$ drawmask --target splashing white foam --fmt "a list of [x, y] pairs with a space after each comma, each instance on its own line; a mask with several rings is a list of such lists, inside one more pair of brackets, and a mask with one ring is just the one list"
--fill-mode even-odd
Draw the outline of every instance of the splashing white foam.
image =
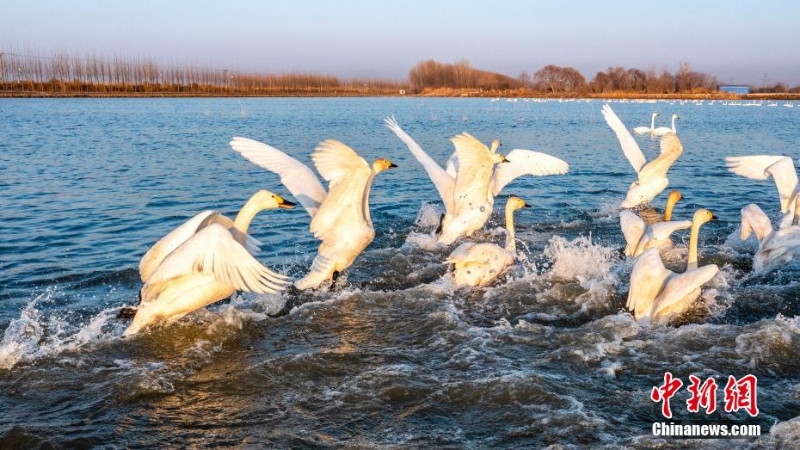
[[420, 227], [431, 227], [435, 228], [439, 225], [441, 216], [443, 212], [440, 206], [438, 205], [427, 203], [422, 203], [416, 219], [415, 224]]
[[606, 284], [614, 284], [614, 278], [610, 271], [616, 260], [614, 256], [617, 251], [592, 242], [591, 237], [581, 236], [571, 241], [559, 236], [554, 236], [544, 250], [544, 255], [553, 262], [549, 271], [552, 276], [568, 280], [574, 279], [579, 282], [581, 286], [587, 289], [593, 288], [598, 281]]

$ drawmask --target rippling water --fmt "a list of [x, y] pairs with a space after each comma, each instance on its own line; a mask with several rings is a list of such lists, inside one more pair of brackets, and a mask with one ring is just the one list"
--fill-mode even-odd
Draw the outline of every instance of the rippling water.
[[[719, 409], [708, 418], [761, 424], [764, 437], [733, 442], [758, 448], [792, 447], [800, 437], [800, 266], [793, 264], [767, 275], [751, 276], [751, 249], [736, 237], [740, 208], [751, 201], [776, 215], [779, 202], [773, 181], [747, 181], [725, 171], [723, 156], [767, 153], [798, 157], [800, 108], [671, 102], [611, 104], [628, 127], [647, 125], [652, 111], [682, 116], [677, 125], [685, 151], [668, 176], [685, 197], [675, 208], [675, 218], [689, 218], [696, 208], [707, 207], [721, 218], [701, 230], [700, 264], [717, 263], [722, 271], [704, 290], [701, 304], [677, 326], [643, 328], [624, 309], [631, 264], [620, 259], [623, 243], [616, 210], [634, 174], [600, 112], [602, 103], [409, 98], [405, 99], [125, 99], [1, 100], [0, 132], [0, 447], [207, 447], [484, 447], [537, 448], [549, 445], [730, 448], [731, 440], [684, 441], [652, 437], [651, 424], [664, 418], [649, 394], [668, 370], [688, 384], [688, 376], [714, 377], [720, 386]], [[199, 211], [214, 208], [233, 215], [256, 189], [269, 189], [292, 198], [277, 177], [249, 163], [227, 146], [233, 135], [263, 140], [307, 162], [315, 144], [330, 137], [345, 142], [368, 159], [386, 156], [401, 167], [377, 177], [370, 197], [377, 238], [332, 290], [300, 294], [301, 305], [285, 316], [270, 317], [284, 306], [289, 295], [242, 295], [131, 339], [120, 338], [127, 322], [115, 318], [118, 308], [137, 304], [139, 258], [156, 240]], [[442, 262], [448, 250], [429, 250], [426, 237], [440, 204], [435, 190], [421, 167], [381, 120], [391, 114], [440, 163], [453, 152], [449, 137], [466, 130], [485, 141], [501, 138], [501, 152], [524, 147], [556, 155], [572, 164], [568, 176], [518, 179], [503, 191], [523, 197], [533, 208], [517, 214], [518, 241], [524, 259], [494, 286], [483, 289], [455, 288]], [[309, 217], [301, 210], [264, 212], [255, 219], [250, 232], [264, 243], [261, 259], [272, 268], [299, 278], [308, 267], [318, 244], [307, 230]], [[759, 416], [722, 412], [722, 389], [728, 376], [757, 375]], [[678, 233], [676, 248], [666, 254], [669, 267], [683, 270], [689, 233]], [[502, 243], [501, 200], [492, 221], [476, 238]], [[677, 419], [705, 419], [686, 410], [686, 389], [671, 400]], [[658, 153], [658, 142], [648, 137], [637, 138], [649, 159]], [[653, 202], [663, 208], [666, 192]]]

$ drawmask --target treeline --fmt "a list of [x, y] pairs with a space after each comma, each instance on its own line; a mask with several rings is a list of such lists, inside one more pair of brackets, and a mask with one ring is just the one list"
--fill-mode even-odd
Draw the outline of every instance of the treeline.
[[[709, 94], [718, 93], [720, 83], [716, 77], [693, 70], [688, 63], [682, 63], [674, 74], [665, 69], [644, 71], [636, 68], [611, 67], [597, 73], [589, 81], [576, 68], [548, 65], [531, 74], [523, 72], [517, 78], [473, 68], [466, 59], [450, 64], [429, 60], [420, 62], [410, 69], [407, 81], [358, 78], [343, 80], [336, 77], [311, 73], [256, 74], [226, 69], [212, 69], [194, 66], [165, 66], [147, 58], [133, 58], [85, 56], [79, 57], [63, 53], [47, 57], [5, 51], [0, 50], [0, 95], [64, 95], [113, 96], [117, 95], [226, 96], [375, 96], [404, 94], [465, 95], [540, 95], [607, 96]], [[800, 94], [800, 86], [790, 88], [781, 83], [769, 86], [750, 86], [750, 93], [779, 94]]]
[[94, 57], [77, 57], [66, 54], [57, 54], [51, 57], [44, 57], [0, 51], [0, 91], [13, 94], [86, 95], [239, 95], [277, 96], [282, 95], [395, 95], [408, 88], [405, 83], [377, 79], [359, 78], [344, 80], [331, 76], [310, 73], [266, 74], [254, 74], [228, 69], [210, 69], [189, 65], [182, 67], [160, 65], [147, 58], [124, 59], [116, 56], [112, 58]]

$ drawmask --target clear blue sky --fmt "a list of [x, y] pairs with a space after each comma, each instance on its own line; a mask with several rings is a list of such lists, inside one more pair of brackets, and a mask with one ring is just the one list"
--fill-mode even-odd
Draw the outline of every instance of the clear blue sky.
[[683, 60], [695, 70], [715, 75], [723, 82], [749, 84], [784, 82], [791, 86], [800, 85], [800, 2], [768, 0], [755, 2], [686, 0], [656, 1], [497, 1], [377, 0], [373, 1], [271, 0], [163, 0], [3, 0], [0, 10], [0, 49], [46, 55], [61, 51], [76, 55], [148, 57], [160, 63], [275, 73], [306, 71], [343, 77], [360, 76], [405, 80], [409, 69], [421, 60], [434, 59], [444, 63], [467, 59], [473, 67], [516, 76], [523, 71], [531, 73], [548, 64], [574, 67], [590, 80], [598, 71], [613, 66], [666, 69], [674, 73]]

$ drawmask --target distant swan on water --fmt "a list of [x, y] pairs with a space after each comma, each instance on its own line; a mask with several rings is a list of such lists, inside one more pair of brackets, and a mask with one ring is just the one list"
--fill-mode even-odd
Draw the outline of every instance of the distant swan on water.
[[673, 114], [671, 117], [671, 127], [658, 127], [653, 130], [653, 134], [657, 136], [661, 136], [670, 133], [677, 133], [676, 129], [676, 125], [675, 121], [681, 118], [677, 115]]
[[602, 113], [606, 121], [617, 137], [622, 148], [624, 154], [638, 175], [638, 179], [631, 184], [625, 199], [620, 206], [624, 208], [634, 208], [646, 204], [665, 189], [668, 185], [669, 181], [666, 175], [671, 166], [682, 154], [683, 148], [680, 141], [675, 134], [671, 133], [662, 136], [660, 144], [661, 154], [655, 159], [648, 163], [644, 155], [633, 137], [622, 122], [616, 115], [607, 103], [603, 105]]
[[454, 276], [456, 284], [465, 284], [473, 286], [485, 286], [492, 282], [509, 267], [512, 265], [517, 256], [516, 252], [515, 233], [513, 213], [520, 208], [529, 208], [525, 201], [512, 195], [507, 201], [505, 210], [506, 230], [506, 238], [505, 249], [493, 243], [475, 243], [471, 242], [463, 243], [450, 254], [445, 263], [454, 264]]
[[697, 268], [697, 258], [698, 236], [701, 225], [716, 217], [708, 210], [702, 209], [695, 212], [692, 220], [687, 267], [685, 273], [675, 273], [665, 268], [657, 248], [650, 248], [641, 254], [634, 265], [630, 278], [630, 288], [626, 305], [633, 313], [636, 320], [646, 319], [655, 324], [664, 324], [689, 309], [694, 301], [700, 296], [701, 286], [713, 278], [719, 270], [718, 265], [712, 264]]
[[140, 276], [145, 283], [140, 292], [141, 300], [132, 322], [125, 332], [125, 336], [133, 335], [148, 325], [158, 322], [172, 322], [191, 312], [231, 296], [238, 290], [259, 293], [275, 293], [285, 288], [290, 282], [286, 276], [278, 274], [265, 267], [250, 254], [258, 249], [257, 242], [247, 235], [251, 221], [260, 211], [278, 208], [293, 208], [294, 204], [269, 191], [262, 190], [255, 193], [246, 203], [233, 220], [215, 211], [204, 211], [186, 222], [158, 241], [140, 260]]
[[569, 165], [561, 159], [539, 152], [515, 148], [504, 157], [496, 152], [501, 143], [497, 140], [493, 141], [490, 148], [468, 133], [462, 133], [451, 139], [456, 151], [448, 160], [446, 170], [440, 166], [407, 134], [400, 127], [395, 119], [392, 117], [384, 119], [387, 127], [404, 142], [415, 158], [421, 163], [437, 190], [445, 206], [445, 211], [438, 239], [439, 244], [448, 245], [463, 236], [469, 236], [483, 227], [493, 211], [494, 199], [508, 183], [523, 175], [543, 176], [568, 173]]
[[356, 258], [374, 239], [375, 233], [369, 210], [369, 193], [375, 176], [379, 173], [398, 166], [383, 158], [377, 158], [371, 166], [352, 149], [343, 143], [333, 140], [325, 140], [316, 148], [311, 157], [317, 170], [329, 184], [328, 192], [309, 167], [279, 150], [264, 143], [241, 137], [234, 137], [230, 144], [233, 149], [255, 164], [280, 176], [282, 182], [303, 206], [312, 218], [310, 230], [316, 238], [322, 241], [309, 273], [294, 285], [301, 290], [318, 287], [352, 265]]
[[626, 241], [625, 256], [636, 257], [646, 250], [653, 247], [661, 248], [672, 247], [672, 242], [670, 238], [673, 232], [691, 227], [692, 222], [688, 220], [680, 221], [672, 221], [671, 217], [674, 206], [682, 197], [678, 190], [672, 190], [669, 195], [663, 221], [654, 222], [649, 225], [633, 212], [626, 210], [620, 211], [620, 225]]
[[652, 133], [656, 130], [654, 125], [655, 119], [659, 114], [654, 112], [651, 116], [651, 123], [650, 127], [642, 126], [637, 127], [633, 128], [633, 131], [638, 134], [641, 134]]

